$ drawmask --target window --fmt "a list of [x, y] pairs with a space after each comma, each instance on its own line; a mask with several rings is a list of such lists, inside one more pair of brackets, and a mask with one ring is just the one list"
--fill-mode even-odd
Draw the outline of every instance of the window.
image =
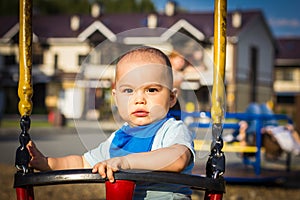
[[7, 66], [12, 65], [16, 65], [17, 64], [16, 61], [16, 56], [14, 55], [5, 55], [3, 56], [4, 60], [4, 65]]
[[58, 68], [58, 54], [55, 54], [54, 57], [54, 69], [57, 70]]
[[294, 104], [295, 102], [295, 97], [291, 95], [284, 95], [280, 96], [277, 96], [277, 103], [286, 104]]
[[293, 71], [291, 70], [284, 70], [283, 73], [283, 80], [288, 81], [293, 81]]
[[43, 64], [43, 54], [33, 54], [32, 59], [32, 63], [33, 65], [36, 64], [34, 65]]
[[278, 70], [278, 68], [275, 73], [275, 76], [276, 80], [283, 80], [283, 75], [282, 70]]
[[256, 89], [257, 81], [256, 77], [257, 78], [258, 59], [258, 51], [257, 47], [251, 47], [250, 50], [250, 68], [249, 66], [250, 72], [250, 83], [251, 87], [250, 92], [251, 92], [250, 101], [252, 102], [256, 102], [257, 98]]
[[87, 57], [87, 55], [79, 55], [78, 58], [78, 64], [79, 66], [82, 65], [82, 64], [85, 60]]
[[276, 70], [276, 80], [285, 81], [293, 81], [293, 72], [292, 70], [284, 69], [279, 69], [281, 70]]

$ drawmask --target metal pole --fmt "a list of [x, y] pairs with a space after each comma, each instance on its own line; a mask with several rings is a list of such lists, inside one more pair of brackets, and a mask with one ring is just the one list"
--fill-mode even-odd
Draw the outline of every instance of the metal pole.
[[[32, 0], [20, 0], [19, 3], [19, 68], [19, 76], [18, 95], [20, 99], [18, 107], [21, 118], [20, 124], [22, 131], [19, 137], [20, 145], [16, 151], [16, 155], [15, 164], [18, 170], [17, 174], [18, 173], [28, 173], [28, 165], [30, 160], [30, 156], [26, 146], [30, 139], [28, 132], [30, 125], [30, 117], [32, 110], [32, 103], [31, 99], [33, 94], [32, 79]], [[22, 187], [16, 188], [17, 200], [33, 200], [34, 198], [33, 189], [32, 185], [27, 187]]]

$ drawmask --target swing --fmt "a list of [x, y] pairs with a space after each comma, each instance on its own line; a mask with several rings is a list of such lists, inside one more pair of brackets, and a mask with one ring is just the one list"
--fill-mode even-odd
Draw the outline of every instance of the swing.
[[20, 0], [20, 19], [19, 44], [20, 62], [19, 66], [20, 72], [18, 90], [19, 100], [19, 110], [21, 117], [20, 123], [21, 131], [19, 138], [20, 146], [17, 148], [15, 164], [17, 169], [14, 179], [14, 188], [16, 188], [17, 200], [34, 200], [33, 186], [37, 186], [67, 184], [84, 183], [106, 183], [106, 199], [132, 199], [133, 189], [135, 181], [142, 181], [158, 183], [180, 184], [188, 186], [192, 188], [205, 191], [205, 200], [221, 200], [225, 191], [225, 182], [223, 176], [225, 169], [225, 157], [222, 151], [223, 144], [222, 137], [224, 115], [223, 111], [224, 105], [224, 91], [223, 84], [225, 69], [226, 43], [226, 26], [227, 4], [226, 0], [215, 0], [214, 27], [214, 81], [212, 95], [212, 106], [211, 111], [213, 123], [212, 126], [212, 132], [213, 138], [211, 152], [208, 159], [206, 167], [206, 176], [181, 174], [169, 172], [146, 172], [134, 170], [120, 171], [115, 173], [116, 183], [110, 183], [104, 179], [98, 174], [93, 174], [90, 169], [63, 170], [59, 170], [44, 172], [35, 172], [27, 166], [30, 160], [30, 156], [26, 146], [30, 140], [30, 136], [28, 132], [30, 128], [30, 117], [32, 109], [32, 104], [31, 99], [33, 92], [31, 78], [32, 62], [31, 58], [32, 50], [32, 0]]

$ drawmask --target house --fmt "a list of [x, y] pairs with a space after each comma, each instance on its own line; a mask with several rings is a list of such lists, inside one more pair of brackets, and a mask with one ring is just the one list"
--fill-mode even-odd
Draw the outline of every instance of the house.
[[[183, 55], [187, 61], [195, 67], [199, 73], [188, 74], [182, 89], [187, 91], [185, 103], [191, 103], [201, 110], [210, 110], [210, 93], [212, 86], [213, 64], [213, 20], [214, 14], [210, 12], [192, 13], [181, 13], [176, 11], [176, 7], [168, 1], [165, 13], [111, 14], [102, 13], [97, 4], [92, 7], [91, 15], [73, 15], [33, 16], [33, 78], [35, 94], [33, 100], [35, 109], [43, 109], [48, 111], [59, 107], [62, 113], [69, 118], [78, 118], [83, 116], [92, 115], [89, 111], [94, 111], [101, 107], [110, 107], [110, 89], [113, 83], [113, 70], [116, 59], [129, 48], [141, 45], [150, 45], [159, 48], [168, 54], [175, 50]], [[227, 111], [243, 111], [250, 102], [264, 103], [271, 100], [273, 96], [273, 68], [275, 52], [275, 42], [261, 10], [241, 10], [239, 11], [228, 12], [227, 25], [227, 45], [225, 89], [227, 94]], [[0, 17], [0, 56], [1, 84], [5, 91], [12, 111], [17, 104], [15, 94], [18, 77], [18, 17]], [[109, 103], [103, 106], [104, 100]], [[99, 113], [94, 113], [96, 117]]]
[[293, 118], [298, 129], [300, 128], [300, 118], [296, 116], [299, 115], [300, 109], [300, 37], [287, 37], [285, 38], [278, 38], [277, 41], [278, 47], [278, 51], [276, 55], [275, 64], [275, 78], [274, 87], [276, 108], [276, 112], [281, 113], [287, 114]]

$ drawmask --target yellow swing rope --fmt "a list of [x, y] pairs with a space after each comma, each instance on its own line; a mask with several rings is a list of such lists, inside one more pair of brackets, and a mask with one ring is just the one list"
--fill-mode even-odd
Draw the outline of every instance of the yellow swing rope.
[[225, 97], [224, 79], [225, 71], [226, 42], [226, 25], [227, 9], [226, 0], [215, 0], [214, 17], [214, 73], [213, 80], [212, 103], [211, 113], [212, 119], [212, 137], [211, 152], [206, 165], [206, 175], [215, 179], [223, 175], [225, 171], [225, 156], [223, 152], [222, 153], [223, 143], [222, 136], [223, 128]]
[[225, 99], [225, 94], [224, 81], [225, 73], [226, 51], [226, 24], [227, 8], [227, 4], [226, 0], [215, 0], [214, 21], [214, 55], [213, 53], [214, 65], [213, 87], [212, 94], [212, 104], [211, 113], [213, 124], [222, 124], [224, 119]]
[[19, 76], [18, 95], [20, 99], [18, 107], [21, 116], [30, 116], [32, 111], [32, 103], [31, 99], [33, 94], [32, 79], [32, 11], [32, 0], [20, 0], [20, 5], [19, 28], [20, 26], [19, 33]]
[[20, 146], [17, 148], [15, 161], [15, 165], [18, 170], [26, 173], [29, 171], [28, 164], [30, 160], [30, 156], [26, 146], [30, 140], [30, 135], [27, 133], [30, 128], [30, 117], [32, 110], [32, 103], [31, 99], [33, 94], [32, 79], [32, 0], [20, 0], [19, 3], [20, 8], [19, 13], [19, 72], [19, 76], [18, 95], [20, 99], [18, 107], [20, 115], [21, 115], [20, 126], [22, 130], [19, 137]]

